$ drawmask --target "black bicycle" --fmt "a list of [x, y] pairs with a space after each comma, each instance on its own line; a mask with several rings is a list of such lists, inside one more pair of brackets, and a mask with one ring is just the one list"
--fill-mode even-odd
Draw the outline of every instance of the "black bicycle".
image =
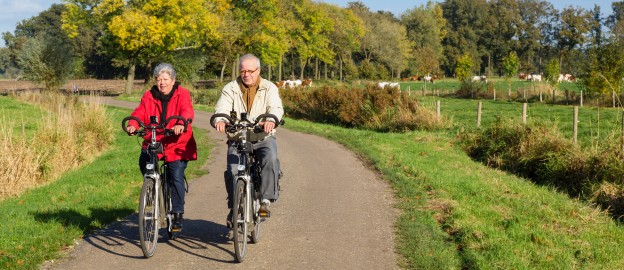
[[188, 121], [180, 116], [172, 116], [162, 123], [158, 123], [158, 116], [150, 116], [150, 123], [146, 126], [139, 118], [132, 116], [122, 119], [122, 129], [128, 133], [127, 128], [127, 122], [133, 120], [137, 122], [140, 128], [134, 132], [129, 134], [134, 135], [145, 136], [147, 132], [151, 132], [151, 140], [147, 150], [149, 157], [146, 167], [147, 171], [144, 175], [143, 185], [140, 196], [139, 207], [139, 233], [141, 246], [144, 256], [148, 258], [154, 255], [159, 237], [159, 228], [166, 227], [168, 232], [169, 239], [176, 239], [177, 233], [172, 231], [173, 221], [172, 205], [171, 200], [173, 185], [172, 181], [168, 177], [168, 162], [163, 162], [162, 166], [159, 166], [158, 154], [164, 154], [163, 146], [161, 142], [156, 141], [156, 134], [163, 134], [167, 136], [173, 135], [173, 131], [166, 129], [167, 124], [173, 120], [181, 120], [184, 124], [184, 133], [187, 129]]
[[214, 114], [209, 121], [214, 128], [214, 119], [221, 117], [227, 119], [228, 125], [226, 129], [228, 133], [239, 134], [233, 142], [237, 150], [239, 156], [238, 173], [234, 182], [234, 198], [233, 213], [231, 223], [233, 226], [233, 236], [236, 260], [241, 263], [246, 256], [248, 237], [250, 237], [252, 243], [258, 243], [260, 240], [260, 225], [265, 219], [259, 211], [261, 204], [261, 191], [260, 193], [261, 179], [260, 175], [261, 166], [254, 156], [252, 143], [248, 140], [251, 133], [258, 133], [263, 132], [258, 123], [269, 118], [274, 119], [276, 126], [283, 124], [275, 115], [269, 114], [264, 114], [260, 115], [253, 121], [249, 120], [246, 113], [241, 113], [241, 119], [237, 119], [234, 112], [232, 116], [225, 114]]

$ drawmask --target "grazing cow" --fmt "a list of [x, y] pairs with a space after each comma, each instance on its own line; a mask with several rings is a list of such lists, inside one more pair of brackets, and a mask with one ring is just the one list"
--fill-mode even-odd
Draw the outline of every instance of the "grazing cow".
[[527, 80], [527, 74], [523, 73], [519, 73], [518, 78], [521, 80]]
[[425, 83], [427, 82], [434, 83], [434, 78], [432, 76], [428, 75], [427, 75], [422, 78]]
[[559, 82], [572, 82], [576, 79], [570, 74], [559, 74], [558, 81]]
[[414, 81], [418, 81], [421, 79], [417, 76], [413, 76], [409, 78], [411, 79], [409, 80]]
[[530, 78], [528, 79], [534, 82], [541, 82], [542, 78], [542, 76], [540, 75], [535, 74], [528, 76]]
[[391, 88], [395, 88], [400, 90], [400, 85], [399, 83], [385, 82], [379, 82], [377, 85], [377, 87], [382, 89], [386, 87], [386, 86]]
[[471, 82], [482, 82], [487, 83], [487, 77], [483, 75], [481, 76], [473, 76], [471, 80], [473, 81]]
[[312, 80], [310, 79], [306, 79], [304, 80], [303, 81], [301, 85], [303, 86], [301, 87], [312, 87]]
[[278, 88], [283, 88], [285, 83], [282, 79], [281, 81], [278, 81], [275, 83]]

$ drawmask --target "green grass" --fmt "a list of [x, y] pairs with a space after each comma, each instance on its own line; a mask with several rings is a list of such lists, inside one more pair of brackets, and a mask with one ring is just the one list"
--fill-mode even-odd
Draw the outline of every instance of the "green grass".
[[39, 125], [44, 117], [48, 117], [48, 113], [41, 108], [30, 104], [14, 102], [12, 99], [6, 98], [0, 98], [0, 112], [3, 117], [2, 123], [6, 127], [11, 127], [14, 135], [23, 135], [27, 137], [31, 137], [36, 132]]
[[[142, 182], [138, 166], [138, 159], [140, 144], [136, 137], [129, 137], [120, 129], [115, 131], [115, 140], [110, 149], [99, 157], [94, 162], [67, 173], [51, 184], [28, 191], [17, 198], [10, 198], [0, 202], [0, 211], [5, 219], [0, 225], [0, 268], [15, 269], [36, 269], [44, 261], [62, 256], [61, 252], [74, 243], [74, 239], [80, 238], [86, 234], [119, 220], [136, 211]], [[198, 143], [198, 161], [190, 162], [187, 171], [187, 178], [192, 179], [205, 172], [200, 169], [207, 159], [211, 147], [207, 142], [205, 130], [195, 129], [195, 136]], [[131, 111], [121, 109], [109, 108], [110, 121], [114, 122], [116, 126]], [[14, 103], [3, 98], [1, 102]]]
[[[483, 100], [462, 99], [428, 96], [418, 96], [419, 103], [430, 109], [435, 110], [435, 102], [440, 99], [440, 115], [452, 120], [454, 129], [467, 128], [475, 128], [477, 124], [477, 114], [478, 102], [482, 101], [481, 127], [492, 125], [498, 115], [518, 123], [522, 123], [522, 116], [523, 104], [518, 102]], [[578, 131], [577, 138], [578, 142], [585, 146], [593, 146], [600, 145], [605, 140], [614, 140], [613, 136], [620, 136], [622, 128], [622, 109], [605, 108], [584, 106], [579, 108], [578, 123], [577, 122]], [[558, 127], [567, 138], [573, 139], [573, 119], [574, 106], [553, 105], [536, 102], [527, 104], [527, 122], [530, 123], [535, 121], [549, 123]]]
[[547, 188], [534, 185], [528, 181], [484, 166], [471, 160], [455, 143], [453, 138], [446, 132], [431, 133], [425, 132], [413, 132], [402, 134], [386, 134], [342, 128], [288, 119], [287, 128], [324, 136], [343, 144], [370, 161], [394, 187], [401, 215], [395, 224], [398, 237], [398, 250], [406, 260], [404, 267], [411, 269], [622, 269], [624, 265], [624, 251], [618, 247], [624, 244], [624, 229], [598, 210]]

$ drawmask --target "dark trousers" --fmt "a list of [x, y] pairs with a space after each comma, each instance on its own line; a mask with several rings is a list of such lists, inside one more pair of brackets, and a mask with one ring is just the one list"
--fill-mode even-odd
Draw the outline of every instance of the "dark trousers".
[[[253, 144], [255, 158], [260, 162], [261, 168], [261, 186], [260, 188], [262, 199], [266, 199], [274, 201], [279, 198], [278, 188], [279, 162], [277, 156], [277, 144], [274, 137], [269, 137], [264, 140]], [[232, 142], [228, 142], [227, 167], [224, 176], [225, 184], [228, 195], [228, 208], [232, 208], [233, 204], [233, 193], [236, 177], [238, 170], [239, 158], [235, 144]]]
[[[187, 166], [188, 162], [187, 160], [177, 160], [168, 163], [168, 173], [167, 178], [170, 183], [173, 183], [172, 188], [172, 213], [184, 213], [185, 195], [185, 182], [184, 173]], [[145, 167], [149, 160], [149, 156], [146, 149], [142, 149], [139, 159], [139, 166], [142, 174], [144, 175], [147, 171]]]

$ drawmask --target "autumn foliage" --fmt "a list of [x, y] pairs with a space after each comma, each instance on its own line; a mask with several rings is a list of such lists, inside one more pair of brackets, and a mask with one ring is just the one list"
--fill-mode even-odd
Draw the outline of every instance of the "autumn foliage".
[[327, 87], [303, 90], [299, 88], [283, 89], [280, 94], [283, 100], [288, 117], [304, 119], [316, 122], [332, 124], [348, 127], [361, 128], [382, 131], [404, 131], [420, 129], [429, 130], [446, 127], [449, 122], [438, 118], [435, 113], [419, 105], [416, 99], [393, 88], [379, 89], [372, 84], [363, 89], [355, 89]]

